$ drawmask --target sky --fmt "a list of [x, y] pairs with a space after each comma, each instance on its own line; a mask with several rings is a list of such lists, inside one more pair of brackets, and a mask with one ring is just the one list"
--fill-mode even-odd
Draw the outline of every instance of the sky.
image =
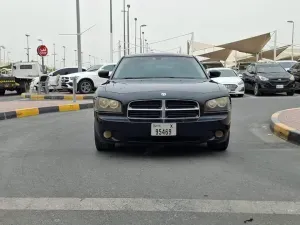
[[[278, 46], [291, 44], [292, 34], [292, 25], [286, 22], [292, 19], [295, 23], [295, 38], [294, 43], [300, 45], [300, 19], [299, 14], [300, 0], [287, 0], [283, 1], [275, 0], [205, 0], [126, 0], [126, 5], [131, 4], [129, 13], [130, 19], [130, 43], [133, 48], [129, 51], [134, 52], [135, 26], [134, 18], [137, 18], [137, 25], [145, 24], [148, 26], [143, 29], [150, 48], [156, 51], [163, 51], [178, 52], [180, 47], [182, 52], [186, 54], [186, 42], [192, 37], [189, 33], [194, 32], [194, 40], [203, 43], [218, 45], [277, 30], [278, 34], [277, 38]], [[37, 39], [42, 39], [49, 50], [49, 55], [45, 60], [48, 65], [53, 66], [54, 62], [54, 42], [56, 55], [56, 68], [62, 67], [63, 50], [62, 46], [66, 46], [66, 66], [75, 66], [76, 35], [59, 35], [63, 34], [76, 34], [76, 9], [75, 0], [0, 0], [1, 11], [0, 20], [1, 29], [0, 36], [0, 45], [6, 46], [6, 59], [9, 51], [9, 58], [14, 61], [26, 61], [26, 38], [25, 34], [29, 34], [30, 58], [34, 60], [38, 59], [36, 49], [40, 43]], [[94, 27], [82, 35], [82, 49], [84, 66], [89, 64], [89, 55], [96, 57], [96, 63], [108, 62], [110, 57], [110, 49], [109, 0], [80, 0], [81, 26], [82, 31], [94, 25]], [[123, 0], [113, 0], [113, 32], [114, 54], [114, 61], [119, 60], [118, 41], [123, 41]], [[150, 44], [182, 35], [186, 35], [181, 37], [155, 44]], [[95, 59], [91, 57], [92, 65]], [[4, 57], [2, 49], [2, 62]], [[139, 31], [137, 35], [139, 39]]]

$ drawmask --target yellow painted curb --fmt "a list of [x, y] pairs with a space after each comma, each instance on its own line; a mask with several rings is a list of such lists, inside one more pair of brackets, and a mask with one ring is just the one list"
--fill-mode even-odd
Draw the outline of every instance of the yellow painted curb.
[[66, 105], [59, 105], [59, 111], [61, 112], [72, 111], [76, 111], [80, 110], [80, 105], [78, 104], [68, 104]]
[[39, 115], [39, 109], [37, 108], [26, 108], [24, 109], [18, 109], [16, 110], [16, 114], [17, 118], [21, 118], [30, 116], [34, 116]]

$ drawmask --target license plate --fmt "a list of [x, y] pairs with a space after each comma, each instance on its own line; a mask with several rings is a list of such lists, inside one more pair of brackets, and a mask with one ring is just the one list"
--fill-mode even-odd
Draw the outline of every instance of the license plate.
[[276, 88], [280, 89], [285, 87], [283, 86], [285, 85], [276, 85]]
[[176, 136], [176, 123], [152, 123], [151, 126], [151, 136]]

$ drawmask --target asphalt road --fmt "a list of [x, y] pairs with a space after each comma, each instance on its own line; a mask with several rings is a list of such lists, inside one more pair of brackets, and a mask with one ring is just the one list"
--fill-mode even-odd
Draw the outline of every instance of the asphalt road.
[[3, 101], [11, 101], [18, 100], [22, 97], [19, 95], [14, 91], [15, 92], [8, 91], [7, 90], [4, 96], [0, 96], [0, 102]]
[[[233, 108], [231, 138], [229, 149], [226, 153], [209, 152], [205, 147], [191, 148], [180, 146], [176, 148], [158, 149], [121, 148], [114, 152], [96, 153], [93, 140], [93, 114], [90, 109], [76, 112], [44, 115], [28, 118], [2, 121], [0, 127], [0, 224], [44, 225], [63, 224], [77, 225], [88, 224], [122, 225], [129, 224], [174, 224], [178, 225], [187, 224], [221, 224], [270, 224], [274, 225], [293, 224], [298, 225], [300, 220], [300, 172], [300, 150], [299, 146], [288, 143], [272, 135], [268, 127], [271, 114], [279, 110], [299, 106], [300, 96], [288, 97], [249, 97], [233, 99]], [[286, 210], [290, 215], [284, 215]]]

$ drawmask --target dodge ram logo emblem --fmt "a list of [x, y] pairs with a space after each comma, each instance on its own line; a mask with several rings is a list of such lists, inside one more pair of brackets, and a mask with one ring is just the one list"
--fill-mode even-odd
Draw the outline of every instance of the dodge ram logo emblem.
[[166, 96], [166, 93], [161, 93], [161, 96]]

